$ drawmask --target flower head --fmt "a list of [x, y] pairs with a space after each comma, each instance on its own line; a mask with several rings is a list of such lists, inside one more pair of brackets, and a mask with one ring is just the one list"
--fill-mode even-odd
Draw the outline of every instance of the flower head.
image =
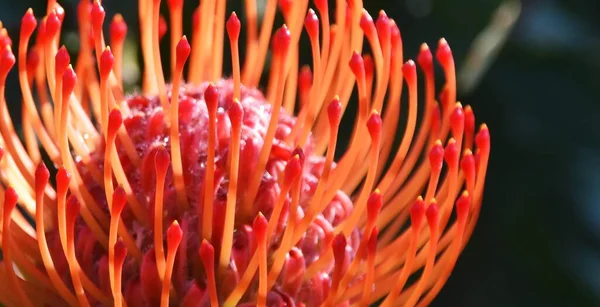
[[[16, 56], [6, 30], [0, 30], [0, 171], [2, 208], [1, 225], [0, 302], [12, 306], [114, 305], [119, 306], [225, 306], [364, 305], [382, 300], [383, 306], [427, 306], [444, 285], [473, 230], [479, 214], [490, 148], [489, 130], [483, 124], [476, 134], [473, 110], [456, 102], [455, 68], [448, 42], [440, 39], [435, 57], [444, 70], [444, 89], [436, 98], [433, 55], [424, 43], [416, 60], [425, 77], [424, 98], [418, 99], [416, 62], [404, 61], [400, 30], [382, 11], [375, 22], [363, 8], [360, 0], [337, 0], [332, 12], [326, 0], [314, 0], [316, 12], [309, 8], [309, 1], [269, 0], [259, 30], [255, 0], [246, 1], [244, 26], [233, 12], [226, 21], [226, 0], [203, 0], [194, 15], [191, 42], [182, 33], [183, 0], [168, 0], [168, 25], [160, 15], [160, 0], [139, 0], [139, 14], [144, 70], [141, 93], [123, 93], [123, 49], [128, 26], [119, 14], [107, 26], [101, 2], [80, 1], [78, 12], [81, 46], [75, 63], [59, 43], [64, 11], [55, 1], [50, 0], [46, 14], [38, 21], [31, 9], [24, 14]], [[4, 95], [7, 75], [17, 62], [22, 95], [23, 137], [17, 137]], [[358, 105], [347, 148], [334, 160], [343, 114], [350, 102]], [[232, 78], [223, 78], [223, 47], [227, 38], [231, 47]], [[169, 28], [172, 59], [163, 63], [158, 43]], [[299, 43], [311, 43], [312, 65], [299, 67]], [[265, 92], [258, 88], [269, 51], [271, 63]], [[272, 30], [277, 9], [283, 14], [285, 25]], [[241, 33], [246, 34], [243, 67], [239, 51]], [[172, 83], [165, 82], [163, 66], [171, 71]], [[406, 111], [400, 99], [403, 91], [408, 97]], [[373, 54], [360, 53], [366, 44]], [[303, 30], [310, 40], [299, 41]], [[359, 101], [349, 100], [355, 90]]]

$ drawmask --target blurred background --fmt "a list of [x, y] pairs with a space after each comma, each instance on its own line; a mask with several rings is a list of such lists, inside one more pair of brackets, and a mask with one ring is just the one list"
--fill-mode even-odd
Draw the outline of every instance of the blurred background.
[[[423, 41], [434, 47], [441, 36], [450, 42], [459, 71], [459, 99], [474, 108], [478, 123], [487, 122], [492, 136], [492, 151], [482, 211], [478, 225], [453, 274], [433, 306], [600, 306], [600, 125], [598, 119], [600, 112], [600, 1], [596, 0], [364, 0], [366, 8], [374, 17], [381, 8], [397, 22], [401, 30], [405, 49], [405, 57], [415, 57]], [[45, 0], [2, 1], [0, 5], [0, 17], [16, 42], [20, 19], [27, 8], [32, 7], [39, 17], [45, 9]], [[115, 11], [121, 12], [129, 25], [129, 38], [134, 47], [137, 41], [137, 0], [104, 0], [108, 20]], [[77, 49], [75, 9], [77, 0], [59, 0], [66, 10], [64, 42], [71, 51]], [[137, 84], [139, 57], [132, 51], [125, 69], [129, 83]], [[14, 70], [9, 88], [8, 101], [21, 101]], [[240, 9], [240, 1], [228, 1], [228, 11]], [[190, 15], [197, 1], [186, 1], [186, 14]], [[18, 104], [14, 104], [14, 118], [18, 118]], [[302, 63], [311, 62], [308, 56]]]

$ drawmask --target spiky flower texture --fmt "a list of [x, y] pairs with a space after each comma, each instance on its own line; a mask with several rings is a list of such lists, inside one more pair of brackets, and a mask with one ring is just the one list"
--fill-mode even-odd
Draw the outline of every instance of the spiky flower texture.
[[[440, 292], [472, 232], [479, 214], [490, 149], [489, 129], [483, 124], [476, 134], [473, 111], [456, 102], [455, 66], [448, 42], [440, 40], [435, 55], [444, 72], [444, 88], [436, 98], [433, 55], [424, 43], [416, 60], [424, 75], [424, 97], [419, 104], [416, 63], [404, 60], [399, 28], [382, 11], [374, 22], [359, 0], [313, 0], [316, 13], [306, 0], [268, 0], [262, 21], [257, 20], [256, 0], [245, 0], [245, 27], [233, 12], [226, 21], [226, 0], [202, 0], [195, 14], [190, 44], [182, 32], [183, 0], [168, 0], [169, 24], [160, 15], [160, 0], [139, 0], [139, 14], [144, 70], [141, 94], [123, 95], [123, 49], [128, 26], [119, 14], [105, 27], [105, 12], [100, 2], [81, 1], [78, 8], [81, 48], [73, 67], [67, 49], [58, 47], [64, 11], [54, 0], [50, 0], [45, 16], [38, 21], [29, 9], [22, 20], [18, 49], [0, 25], [0, 71], [1, 221], [0, 303], [10, 306], [321, 306], [367, 305], [378, 302], [385, 306], [426, 306]], [[22, 95], [22, 138], [17, 137], [4, 95], [7, 75], [17, 62]], [[355, 87], [359, 98], [352, 128], [339, 127]], [[222, 78], [224, 39], [231, 47], [232, 78]], [[171, 60], [163, 64], [158, 43], [170, 28]], [[334, 155], [340, 129], [349, 129], [348, 146], [334, 163]], [[312, 66], [299, 67], [299, 44], [311, 44]], [[265, 92], [257, 89], [269, 50], [271, 63]], [[245, 32], [245, 58], [242, 69], [239, 50], [240, 32]], [[279, 9], [286, 23], [273, 32], [274, 19]], [[162, 66], [171, 71], [172, 83], [166, 84]], [[406, 107], [400, 102], [404, 86], [408, 96]], [[361, 55], [364, 43], [370, 46], [371, 55]], [[110, 29], [108, 46], [102, 28]], [[310, 41], [299, 41], [304, 30]]]

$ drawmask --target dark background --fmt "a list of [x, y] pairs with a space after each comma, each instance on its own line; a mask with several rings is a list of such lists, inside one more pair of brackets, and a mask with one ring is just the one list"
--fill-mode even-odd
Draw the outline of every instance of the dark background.
[[[496, 58], [487, 56], [490, 66], [472, 87], [465, 87], [466, 79], [460, 80], [459, 99], [473, 106], [478, 122], [487, 122], [492, 136], [492, 151], [481, 217], [475, 232], [448, 283], [433, 306], [600, 306], [600, 125], [596, 120], [600, 115], [600, 73], [600, 0], [523, 0], [521, 4], [521, 14]], [[381, 8], [399, 24], [402, 33], [406, 57], [415, 57], [422, 41], [433, 47], [441, 36], [449, 41], [459, 68], [467, 62], [475, 40], [491, 21], [502, 0], [364, 0], [366, 7], [374, 17]], [[28, 7], [32, 7], [39, 18], [45, 9], [45, 0], [2, 1], [0, 5], [0, 17], [16, 42], [20, 18]], [[107, 21], [115, 11], [123, 13], [130, 27], [129, 38], [134, 44], [137, 40], [136, 17], [137, 0], [106, 0]], [[64, 28], [70, 33], [76, 29], [75, 10], [76, 0], [60, 1], [68, 12]], [[17, 81], [14, 77], [8, 94], [8, 101], [20, 101]], [[76, 49], [77, 42], [73, 35], [63, 35], [70, 50]], [[228, 11], [239, 8], [239, 1], [228, 1]], [[468, 78], [482, 67], [478, 65], [464, 74]], [[197, 1], [186, 1], [190, 8], [196, 5]], [[17, 118], [18, 107], [12, 117]]]

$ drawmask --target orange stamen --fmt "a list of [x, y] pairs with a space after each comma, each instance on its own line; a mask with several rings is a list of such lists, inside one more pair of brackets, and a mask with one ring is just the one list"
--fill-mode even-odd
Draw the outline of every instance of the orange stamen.
[[238, 100], [235, 97], [232, 104], [229, 108], [228, 113], [231, 124], [231, 132], [229, 156], [230, 165], [229, 172], [229, 185], [227, 195], [227, 199], [225, 217], [225, 221], [223, 225], [223, 236], [219, 264], [220, 269], [223, 270], [229, 266], [233, 241], [233, 237], [235, 221], [235, 211], [237, 191], [239, 166], [241, 127], [243, 119], [243, 108]]
[[170, 110], [170, 126], [171, 148], [172, 164], [175, 188], [176, 190], [178, 203], [183, 207], [182, 210], [187, 209], [189, 205], [188, 202], [183, 173], [182, 166], [181, 149], [179, 133], [179, 95], [183, 71], [185, 63], [191, 52], [189, 43], [184, 35], [177, 45], [175, 52], [176, 64], [174, 72], [173, 81]]
[[[18, 59], [19, 63], [19, 79], [23, 98], [29, 118], [32, 120], [32, 126], [38, 137], [44, 149], [51, 159], [55, 162], [59, 154], [58, 149], [54, 143], [49, 132], [54, 132], [53, 130], [47, 131], [41, 121], [37, 112], [29, 84], [28, 79], [30, 74], [27, 69], [28, 62], [27, 57], [27, 49], [30, 38], [37, 24], [36, 20], [31, 9], [28, 9], [21, 22], [21, 30], [20, 34]], [[43, 65], [39, 65], [43, 70]], [[49, 127], [54, 127], [52, 126], [45, 125]]]
[[217, 88], [211, 83], [206, 89], [204, 93], [204, 98], [207, 106], [209, 119], [208, 132], [208, 138], [207, 157], [204, 187], [204, 200], [202, 216], [202, 232], [203, 238], [210, 240], [212, 237], [212, 228], [214, 192], [215, 152], [215, 148], [217, 140], [216, 122], [219, 94]]
[[80, 306], [90, 306], [88, 301], [82, 284], [81, 277], [82, 272], [75, 255], [75, 245], [74, 230], [76, 218], [78, 217], [80, 209], [80, 203], [74, 198], [70, 198], [74, 201], [69, 201], [66, 207], [66, 221], [67, 243], [67, 249], [66, 256], [75, 292]]
[[364, 282], [364, 288], [360, 306], [369, 306], [370, 298], [373, 287], [374, 278], [375, 262], [375, 258], [377, 250], [377, 241], [378, 231], [377, 227], [374, 227], [369, 237], [367, 249], [367, 271], [366, 276]]
[[447, 263], [442, 264], [442, 272], [440, 277], [438, 277], [434, 285], [427, 293], [417, 306], [421, 307], [428, 306], [437, 295], [449, 277], [457, 260], [463, 246], [463, 238], [471, 204], [471, 200], [468, 193], [466, 190], [456, 202], [457, 226], [452, 245], [449, 252], [449, 257], [446, 262]]
[[11, 222], [11, 215], [18, 201], [18, 195], [12, 187], [8, 187], [4, 194], [3, 216], [2, 231], [3, 253], [3, 262], [10, 265], [4, 265], [5, 268], [13, 288], [19, 298], [20, 303], [26, 306], [33, 306], [32, 302], [29, 299], [23, 288], [21, 287], [19, 279], [15, 273], [12, 263], [12, 241], [10, 228]]
[[300, 176], [302, 169], [302, 162], [299, 155], [294, 155], [287, 163], [284, 172], [284, 177], [280, 193], [277, 199], [276, 204], [270, 216], [266, 233], [267, 238], [271, 238], [279, 221], [281, 213], [283, 209], [286, 198], [287, 200], [287, 195], [291, 188], [295, 180]]
[[170, 48], [171, 54], [170, 64], [171, 74], [175, 82], [177, 74], [175, 73], [177, 64], [177, 47], [183, 34], [182, 25], [183, 4], [183, 0], [167, 0], [170, 16]]
[[[285, 81], [287, 75], [282, 68], [286, 60], [290, 44], [291, 34], [285, 25], [278, 30], [275, 36], [273, 46], [274, 52], [279, 53], [279, 64], [280, 68], [279, 75], [276, 82], [277, 86], [275, 101], [271, 102], [273, 106], [268, 129], [264, 139], [265, 141], [261, 150], [256, 168], [254, 173], [263, 174], [270, 153], [280, 113]], [[254, 176], [248, 186], [242, 209], [243, 214], [248, 215], [251, 207], [254, 202], [261, 181], [259, 176]], [[276, 1], [269, 1], [269, 5]], [[267, 26], [263, 23], [263, 27]]]
[[382, 303], [382, 307], [386, 307], [391, 306], [392, 303], [396, 301], [397, 296], [401, 293], [409, 276], [412, 272], [412, 268], [417, 248], [417, 244], [421, 227], [425, 213], [425, 209], [423, 200], [420, 196], [412, 206], [410, 210], [411, 222], [411, 226], [410, 233], [411, 237], [408, 249], [407, 248], [406, 259], [402, 271], [398, 274], [399, 276], [396, 280], [394, 287], [389, 293], [385, 301]]
[[259, 259], [259, 283], [257, 297], [257, 307], [265, 307], [267, 298], [267, 249], [267, 228], [268, 224], [266, 218], [260, 212], [255, 219], [253, 223], [253, 232], [256, 237], [257, 243], [257, 251]]
[[123, 88], [123, 57], [124, 45], [127, 34], [127, 25], [123, 19], [122, 14], [115, 14], [111, 23], [110, 28], [110, 42], [112, 46], [113, 50], [114, 58], [114, 72], [118, 83]]
[[213, 247], [205, 238], [202, 242], [199, 252], [199, 254], [205, 269], [207, 278], [207, 286], [210, 299], [210, 303], [212, 307], [219, 307], [215, 277], [214, 260], [214, 254], [215, 252]]
[[241, 24], [235, 12], [233, 12], [228, 20], [226, 25], [230, 43], [231, 47], [232, 57], [233, 70], [234, 90], [233, 98], [241, 99], [241, 82], [240, 67], [239, 44], [239, 36], [241, 28]]
[[327, 299], [323, 305], [327, 307], [334, 306], [335, 300], [341, 279], [344, 273], [344, 268], [346, 260], [346, 247], [347, 243], [346, 238], [342, 233], [337, 234], [331, 244], [334, 255], [335, 262], [332, 279], [331, 286]]
[[171, 278], [176, 254], [180, 243], [183, 237], [183, 232], [179, 225], [177, 221], [174, 221], [167, 231], [167, 245], [168, 249], [164, 277], [162, 281], [161, 303], [160, 307], [169, 307], [169, 295], [171, 283]]
[[411, 295], [406, 303], [406, 306], [414, 306], [417, 302], [420, 296], [422, 291], [425, 284], [429, 280], [434, 264], [437, 253], [438, 234], [439, 230], [438, 215], [438, 210], [437, 205], [435, 199], [433, 199], [428, 208], [426, 214], [429, 226], [430, 236], [429, 250], [427, 255], [427, 259], [424, 270], [416, 286]]
[[36, 228], [38, 245], [41, 253], [43, 262], [50, 279], [56, 289], [61, 296], [70, 306], [77, 306], [77, 299], [66, 286], [56, 270], [47, 244], [44, 228], [44, 191], [48, 183], [50, 173], [43, 163], [40, 163], [36, 169], [35, 178], [36, 202]]
[[154, 216], [154, 246], [156, 257], [157, 269], [161, 278], [164, 274], [165, 268], [165, 258], [163, 244], [163, 201], [165, 181], [166, 174], [170, 163], [170, 159], [168, 151], [163, 147], [159, 147], [154, 158], [154, 163], [156, 171], [156, 184]]
[[153, 35], [152, 44], [152, 51], [154, 66], [154, 71], [153, 73], [157, 83], [159, 97], [163, 111], [165, 114], [165, 118], [169, 118], [168, 111], [169, 113], [169, 105], [166, 88], [162, 66], [160, 51], [159, 39], [155, 39], [160, 35], [159, 31], [160, 9], [160, 0], [149, 0], [148, 7], [148, 11], [152, 17], [152, 37]]
[[114, 288], [113, 292], [114, 300], [114, 306], [119, 307], [123, 306], [123, 296], [121, 291], [122, 283], [122, 271], [123, 265], [127, 255], [127, 248], [122, 241], [117, 241], [117, 243], [113, 246], [114, 252], [113, 273], [114, 271]]

